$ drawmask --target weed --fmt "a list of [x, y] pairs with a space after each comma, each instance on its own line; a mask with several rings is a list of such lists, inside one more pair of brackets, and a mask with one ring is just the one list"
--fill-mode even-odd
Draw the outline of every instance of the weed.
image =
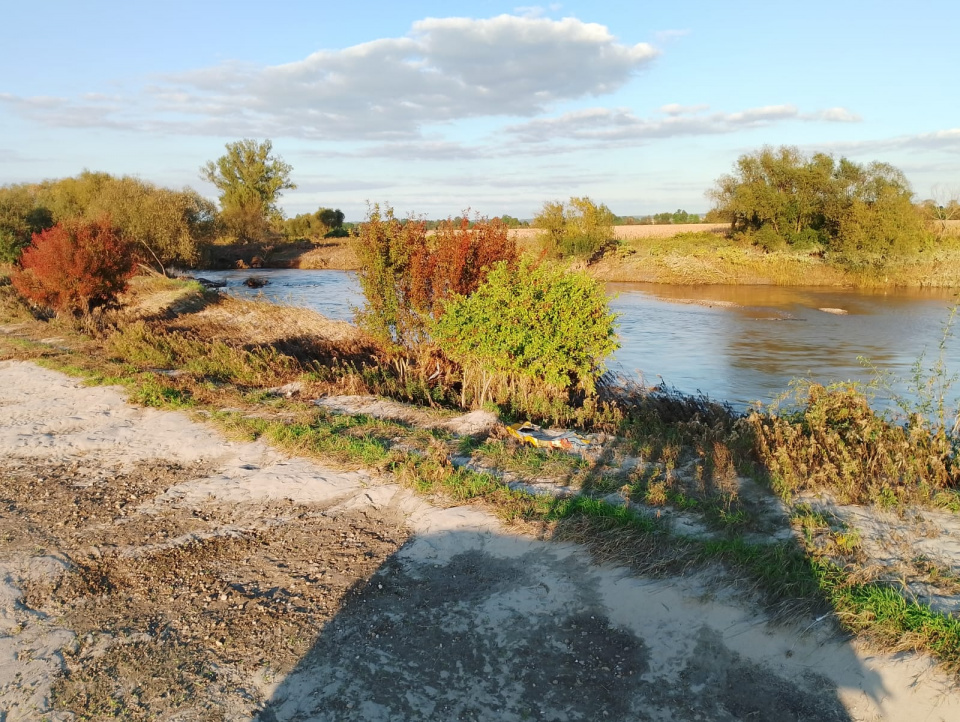
[[931, 427], [913, 420], [904, 425], [898, 424], [873, 411], [861, 387], [853, 384], [838, 384], [826, 387], [818, 384], [802, 383], [795, 386], [796, 403], [782, 411], [777, 405], [765, 413], [753, 412], [748, 419], [756, 435], [758, 455], [769, 470], [776, 490], [783, 496], [807, 489], [830, 489], [844, 502], [877, 502], [890, 506], [911, 502], [934, 503], [953, 493], [960, 479], [954, 440], [943, 427]]
[[149, 375], [134, 386], [129, 398], [136, 403], [149, 407], [179, 409], [190, 407], [194, 405], [189, 392], [174, 387], [154, 375]]

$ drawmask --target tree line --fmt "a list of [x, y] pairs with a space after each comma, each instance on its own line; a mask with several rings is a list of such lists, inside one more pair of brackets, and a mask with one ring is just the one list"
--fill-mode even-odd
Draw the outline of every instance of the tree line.
[[272, 153], [272, 142], [246, 139], [226, 144], [226, 154], [200, 168], [201, 177], [211, 182], [219, 191], [219, 206], [191, 188], [170, 189], [130, 176], [117, 177], [103, 172], [84, 171], [75, 177], [0, 187], [0, 263], [16, 263], [35, 235], [61, 224], [108, 223], [131, 248], [137, 248], [144, 261], [162, 269], [174, 265], [190, 267], [203, 263], [205, 252], [212, 243], [231, 240], [243, 243], [254, 241], [313, 240], [332, 235], [346, 235], [344, 215], [339, 209], [321, 208], [314, 212], [285, 219], [277, 203], [283, 191], [296, 187], [289, 177], [293, 167]]
[[[0, 263], [16, 263], [34, 235], [63, 222], [106, 220], [133, 246], [139, 248], [146, 261], [161, 268], [171, 265], [195, 266], [203, 263], [205, 251], [215, 242], [288, 241], [344, 236], [357, 231], [339, 209], [323, 208], [286, 219], [277, 203], [283, 192], [297, 187], [291, 178], [292, 166], [274, 154], [271, 141], [245, 139], [226, 144], [224, 154], [201, 167], [199, 175], [217, 188], [219, 204], [212, 203], [190, 187], [171, 190], [134, 177], [87, 171], [71, 178], [0, 187]], [[916, 203], [904, 173], [887, 163], [860, 164], [824, 153], [805, 155], [794, 147], [766, 148], [740, 156], [731, 173], [721, 176], [707, 193], [714, 205], [703, 220], [729, 222], [731, 236], [767, 251], [790, 250], [814, 253], [845, 263], [879, 262], [932, 248], [949, 241], [950, 221], [960, 219], [960, 202], [956, 196]], [[591, 257], [614, 243], [613, 227], [627, 223], [675, 224], [700, 222], [701, 216], [680, 210], [643, 216], [618, 216], [591, 199], [571, 197], [567, 202], [548, 201], [530, 223], [505, 214], [498, 221], [508, 229], [532, 225], [540, 230], [551, 255]], [[474, 223], [467, 213], [441, 222], [421, 219], [426, 230], [434, 231], [448, 221]]]

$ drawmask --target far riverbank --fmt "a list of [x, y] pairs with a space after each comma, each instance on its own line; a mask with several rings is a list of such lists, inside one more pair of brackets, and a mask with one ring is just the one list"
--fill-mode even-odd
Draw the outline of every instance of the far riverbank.
[[[953, 237], [949, 246], [911, 257], [878, 265], [865, 264], [857, 268], [841, 266], [814, 253], [785, 251], [769, 252], [731, 240], [726, 235], [728, 224], [700, 224], [616, 226], [614, 230], [620, 245], [595, 263], [580, 263], [589, 274], [604, 282], [633, 282], [684, 285], [758, 285], [866, 288], [960, 288], [960, 228], [960, 222], [952, 222]], [[253, 244], [212, 247], [207, 268], [226, 269], [255, 267], [342, 270], [358, 270], [359, 263], [350, 238], [325, 240], [319, 243], [306, 241], [271, 245]], [[522, 247], [535, 255], [540, 249], [536, 229], [525, 228], [512, 231]]]

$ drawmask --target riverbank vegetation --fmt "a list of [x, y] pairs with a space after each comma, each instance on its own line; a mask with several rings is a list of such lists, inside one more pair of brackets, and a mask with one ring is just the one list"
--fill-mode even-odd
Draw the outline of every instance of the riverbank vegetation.
[[950, 234], [944, 242], [924, 252], [856, 264], [836, 263], [818, 253], [794, 250], [767, 251], [743, 237], [732, 237], [713, 228], [707, 231], [687, 231], [669, 236], [624, 239], [613, 251], [587, 267], [587, 271], [600, 280], [612, 282], [642, 282], [689, 285], [716, 284], [849, 287], [860, 288], [924, 287], [931, 288], [960, 288], [960, 224], [948, 227]]
[[[425, 494], [487, 506], [507, 521], [542, 535], [585, 542], [599, 557], [661, 575], [719, 562], [778, 612], [831, 608], [840, 627], [874, 636], [886, 648], [927, 650], [955, 669], [960, 663], [960, 620], [910, 596], [918, 584], [946, 588], [960, 567], [957, 561], [902, 559], [895, 573], [872, 563], [865, 543], [841, 516], [845, 503], [911, 514], [960, 511], [960, 474], [955, 408], [932, 417], [908, 406], [900, 417], [874, 412], [862, 388], [806, 386], [794, 402], [740, 416], [720, 403], [605, 375], [604, 360], [616, 346], [615, 322], [596, 276], [629, 267], [634, 281], [648, 262], [669, 270], [675, 282], [729, 282], [730, 274], [760, 282], [877, 280], [895, 283], [954, 251], [951, 239], [917, 235], [907, 189], [892, 170], [765, 150], [743, 161], [743, 172], [720, 184], [734, 234], [705, 233], [634, 241], [618, 237], [607, 208], [586, 198], [545, 206], [541, 235], [549, 252], [526, 253], [507, 224], [494, 218], [450, 219], [431, 230], [422, 218], [397, 218], [391, 209], [374, 206], [349, 243], [356, 254], [365, 301], [356, 326], [327, 321], [315, 313], [217, 295], [192, 282], [141, 274], [124, 285], [135, 264], [160, 267], [209, 253], [219, 220], [214, 208], [188, 191], [165, 191], [136, 180], [91, 173], [38, 186], [5, 188], [0, 195], [6, 257], [19, 259], [10, 280], [0, 281], [0, 358], [32, 359], [97, 383], [123, 384], [135, 403], [196, 412], [227, 431], [334, 462], [378, 468]], [[427, 407], [441, 417], [484, 409], [502, 422], [525, 421], [570, 427], [598, 439], [595, 453], [563, 465], [542, 449], [519, 448], [500, 426], [487, 439], [458, 438], [434, 426], [333, 413], [308, 402], [332, 395], [375, 395]], [[239, 205], [234, 222], [270, 209], [269, 194]], [[338, 218], [335, 212], [289, 226], [312, 234]], [[71, 287], [73, 277], [114, 280], [96, 292]], [[154, 227], [140, 232], [137, 208], [155, 208]], [[276, 165], [270, 188], [289, 188], [288, 167]], [[827, 185], [815, 192], [799, 183], [810, 174]], [[770, 165], [794, 180], [778, 186]], [[269, 146], [258, 162], [272, 163]]]
[[[714, 205], [704, 217], [681, 210], [643, 216], [617, 216], [604, 204], [583, 196], [545, 203], [530, 222], [503, 214], [498, 221], [518, 243], [521, 252], [584, 264], [588, 273], [601, 280], [693, 284], [757, 284], [879, 287], [912, 286], [960, 287], [960, 199], [944, 191], [927, 200], [916, 200], [901, 170], [880, 162], [863, 164], [821, 153], [806, 155], [792, 147], [766, 147], [738, 158], [732, 173], [720, 177], [707, 194]], [[172, 267], [199, 268], [291, 267], [363, 270], [356, 239], [364, 223], [349, 223], [340, 209], [324, 207], [286, 219], [277, 203], [283, 191], [295, 188], [292, 166], [274, 153], [271, 142], [245, 139], [227, 144], [223, 155], [200, 168], [200, 175], [218, 188], [219, 205], [208, 201], [193, 189], [166, 189], [134, 177], [84, 171], [75, 177], [0, 187], [0, 264], [16, 264], [33, 235], [60, 223], [107, 220], [126, 242], [142, 249], [141, 261], [163, 273]], [[415, 218], [429, 236], [457, 223], [470, 230], [475, 221], [466, 211], [460, 217], [437, 220]]]
[[[495, 330], [522, 332], [496, 316], [523, 280], [541, 272], [546, 286], [516, 299], [518, 312], [543, 334], [528, 343], [549, 344], [580, 320], [539, 318], [551, 288], [591, 289], [591, 280], [553, 265], [532, 268], [502, 260], [468, 292], [420, 306], [435, 348], [428, 353], [419, 335], [386, 342], [347, 324], [329, 322], [310, 312], [220, 296], [192, 282], [137, 276], [113, 309], [100, 308], [79, 324], [69, 312], [43, 321], [7, 285], [0, 287], [6, 335], [0, 338], [2, 358], [29, 358], [98, 383], [123, 383], [136, 403], [203, 414], [230, 433], [264, 439], [295, 453], [387, 470], [414, 489], [459, 503], [481, 503], [511, 523], [557, 538], [585, 542], [598, 556], [650, 573], [668, 574], [699, 565], [722, 563], [781, 613], [832, 608], [840, 625], [875, 637], [883, 647], [925, 649], [952, 667], [960, 660], [960, 622], [922, 603], [910, 601], [880, 571], [869, 571], [857, 533], [810, 507], [808, 492], [825, 493], [853, 502], [897, 508], [957, 508], [956, 438], [947, 415], [941, 425], [883, 417], [864, 408], [856, 390], [813, 390], [793, 408], [759, 410], [746, 420], [719, 404], [600, 375], [611, 337], [601, 334], [585, 365], [553, 378], [552, 386], [569, 392], [539, 405], [521, 400], [520, 376], [529, 373], [528, 398], [545, 388], [551, 371], [512, 363]], [[505, 421], [520, 419], [576, 425], [582, 433], [604, 433], [607, 439], [598, 455], [569, 464], [549, 464], [550, 451], [521, 449], [497, 432], [485, 441], [453, 438], [445, 431], [366, 417], [341, 417], [305, 401], [336, 394], [378, 394], [431, 406], [434, 414], [486, 406]], [[570, 491], [555, 495], [508, 483], [496, 470], [450, 462], [465, 454], [509, 470], [515, 478], [536, 480], [549, 468]], [[503, 393], [483, 392], [469, 373], [486, 368], [486, 343], [498, 348], [494, 369], [509, 380]], [[381, 213], [381, 232], [417, 236], [421, 229]], [[761, 489], [768, 484], [782, 496], [789, 518], [773, 509]], [[915, 565], [914, 581], [943, 577], [944, 567]], [[798, 536], [784, 541], [770, 532], [791, 524]], [[593, 321], [609, 329], [609, 312], [598, 306]], [[453, 227], [449, 237], [462, 241], [463, 228]], [[540, 291], [536, 311], [524, 305]], [[459, 333], [470, 326], [484, 338]]]

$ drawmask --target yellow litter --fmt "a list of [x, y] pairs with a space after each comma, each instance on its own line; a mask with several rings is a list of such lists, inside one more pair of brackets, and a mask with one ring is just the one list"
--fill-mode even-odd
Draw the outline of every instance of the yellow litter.
[[539, 426], [526, 421], [506, 426], [508, 433], [518, 439], [523, 443], [537, 448], [560, 449], [575, 453], [582, 453], [599, 447], [600, 443], [595, 435], [582, 435], [573, 431], [561, 430], [544, 430]]

